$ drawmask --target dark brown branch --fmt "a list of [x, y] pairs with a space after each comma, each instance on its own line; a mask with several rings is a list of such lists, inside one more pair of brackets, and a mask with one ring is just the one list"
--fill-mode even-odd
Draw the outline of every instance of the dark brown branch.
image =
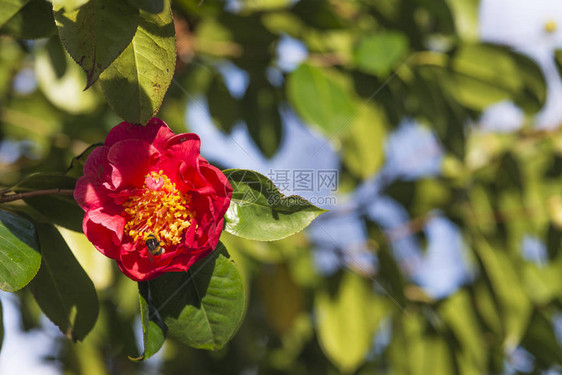
[[22, 193], [4, 194], [0, 196], [0, 203], [5, 203], [27, 198], [32, 197], [47, 195], [72, 195], [75, 191], [72, 189], [63, 189], [58, 188], [52, 189], [40, 190]]

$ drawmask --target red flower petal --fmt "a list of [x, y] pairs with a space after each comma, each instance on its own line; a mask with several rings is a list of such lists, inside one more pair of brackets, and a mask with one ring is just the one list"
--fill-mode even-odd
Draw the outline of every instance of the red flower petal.
[[166, 148], [166, 141], [175, 135], [170, 129], [165, 122], [157, 118], [152, 118], [145, 126], [123, 122], [119, 124], [110, 131], [105, 141], [105, 146], [112, 146], [119, 141], [135, 139], [142, 140], [152, 145], [160, 151], [164, 151]]
[[[108, 205], [103, 208], [88, 211], [87, 216], [91, 221], [97, 224], [100, 224], [111, 232], [112, 232], [111, 238], [114, 244], [119, 245], [123, 238], [123, 231], [125, 223], [125, 220], [123, 216], [121, 216], [121, 209], [113, 205]], [[90, 239], [94, 244], [96, 243]]]
[[114, 186], [120, 188], [133, 186], [134, 187], [142, 187], [146, 175], [152, 168], [156, 164], [159, 153], [157, 149], [145, 141], [136, 139], [124, 140], [115, 143], [110, 149], [107, 156], [109, 163], [114, 167], [111, 176], [111, 180]]
[[112, 171], [112, 169], [107, 160], [107, 154], [109, 151], [109, 147], [102, 146], [94, 149], [88, 157], [84, 165], [84, 176], [90, 177], [94, 181], [98, 182], [103, 182], [108, 181]]
[[206, 186], [205, 181], [199, 170], [200, 150], [200, 139], [196, 134], [190, 133], [186, 133], [177, 135], [169, 139], [166, 145], [167, 149], [161, 161], [164, 171], [179, 184], [182, 191], [199, 189]]
[[96, 185], [90, 177], [83, 176], [77, 180], [74, 191], [74, 198], [80, 207], [86, 211], [96, 209], [110, 203], [112, 199], [108, 194], [109, 190], [102, 185]]
[[172, 258], [159, 262], [155, 256], [151, 261], [148, 257], [139, 256], [139, 254], [134, 252], [122, 252], [120, 257], [118, 260], [118, 264], [120, 268], [127, 276], [136, 281], [141, 281], [151, 279], [160, 275], [165, 272], [165, 267], [172, 261], [176, 259]]
[[[99, 222], [100, 217], [96, 217], [96, 211], [89, 211], [85, 216], [83, 223], [83, 231], [86, 236], [100, 252], [110, 258], [115, 259], [119, 258], [121, 237], [115, 230], [115, 228], [110, 228], [103, 222]], [[90, 215], [94, 215], [95, 220], [90, 219]]]
[[220, 170], [213, 166], [209, 165], [201, 166], [201, 171], [207, 182], [215, 193], [214, 206], [217, 210], [216, 217], [223, 217], [228, 209], [233, 190], [227, 178]]

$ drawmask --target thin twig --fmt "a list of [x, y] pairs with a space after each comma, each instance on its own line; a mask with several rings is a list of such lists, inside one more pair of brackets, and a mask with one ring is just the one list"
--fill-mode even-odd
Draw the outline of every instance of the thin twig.
[[47, 195], [73, 195], [75, 189], [66, 189], [56, 188], [52, 189], [40, 190], [22, 193], [16, 193], [7, 195], [5, 194], [0, 197], [0, 203], [5, 203], [27, 198], [32, 197]]

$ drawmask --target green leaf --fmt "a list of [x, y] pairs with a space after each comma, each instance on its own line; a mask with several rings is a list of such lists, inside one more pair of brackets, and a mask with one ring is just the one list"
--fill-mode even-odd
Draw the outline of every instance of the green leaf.
[[388, 355], [389, 361], [393, 369], [393, 374], [402, 375], [424, 375], [428, 374], [437, 375], [449, 375], [458, 373], [455, 368], [454, 358], [452, 356], [452, 345], [441, 336], [428, 324], [427, 319], [422, 313], [411, 313], [395, 315], [392, 324], [393, 329], [392, 336], [392, 340], [388, 348]]
[[555, 63], [559, 74], [562, 75], [562, 49], [558, 49], [554, 51]]
[[404, 56], [408, 48], [408, 40], [402, 33], [396, 32], [385, 32], [374, 35], [369, 35], [360, 41], [356, 48], [354, 58], [358, 68], [363, 71], [382, 77], [386, 76], [393, 70], [396, 65]]
[[480, 0], [445, 0], [453, 15], [457, 35], [464, 40], [473, 41], [477, 41], [479, 34], [479, 20], [478, 15]]
[[287, 7], [292, 4], [292, 0], [254, 0], [252, 1], [244, 1], [240, 2], [241, 11], [246, 12], [265, 12], [269, 11], [282, 9]]
[[562, 349], [553, 328], [553, 322], [544, 313], [537, 310], [535, 310], [526, 333], [523, 339], [522, 343], [527, 350], [536, 358], [542, 368], [549, 368], [553, 366], [560, 365], [562, 362]]
[[[53, 223], [78, 232], [82, 232], [82, 222], [84, 215], [84, 211], [79, 207], [71, 194], [54, 194], [23, 198], [23, 201], [43, 215]], [[38, 173], [31, 175], [14, 187], [14, 191], [19, 192], [27, 192], [39, 190], [62, 189], [74, 189], [76, 179], [69, 176], [45, 174]]]
[[345, 272], [336, 291], [320, 290], [316, 293], [314, 304], [314, 310], [316, 318], [318, 339], [324, 353], [343, 373], [353, 373], [364, 361], [371, 346], [376, 327], [373, 323], [372, 314], [382, 306], [372, 306], [373, 294], [369, 283], [357, 274], [349, 272]]
[[45, 0], [31, 0], [16, 14], [5, 23], [0, 30], [0, 34], [7, 34], [16, 38], [33, 39], [47, 37], [55, 33], [56, 29], [52, 13], [51, 3]]
[[83, 168], [87, 159], [91, 153], [96, 147], [103, 146], [103, 142], [99, 142], [89, 146], [77, 156], [73, 158], [65, 174], [68, 176], [73, 177], [77, 179], [83, 175]]
[[156, 14], [161, 13], [164, 9], [164, 0], [127, 0], [129, 3], [139, 9], [152, 13]]
[[87, 84], [86, 88], [92, 85], [103, 71], [122, 53], [132, 40], [136, 30], [139, 16], [138, 10], [124, 1], [104, 0], [91, 0], [75, 11], [66, 11], [59, 2], [54, 4], [54, 14], [60, 37], [64, 46], [74, 60], [80, 65], [87, 75]]
[[488, 353], [482, 343], [484, 339], [480, 327], [478, 320], [471, 302], [469, 294], [465, 289], [444, 300], [440, 308], [444, 320], [453, 332], [460, 345], [457, 355], [459, 359], [464, 365], [463, 367], [470, 368], [476, 373], [485, 373], [488, 358]]
[[36, 54], [35, 65], [35, 71], [39, 87], [52, 104], [65, 111], [72, 114], [76, 114], [92, 112], [97, 107], [101, 100], [100, 96], [96, 91], [90, 90], [84, 91], [83, 89], [86, 84], [86, 78], [78, 66], [72, 60], [65, 51], [60, 42], [58, 35], [50, 39], [45, 46], [39, 48]]
[[173, 77], [175, 67], [176, 53], [175, 34], [171, 11], [168, 4], [164, 12], [156, 15], [141, 11], [137, 31], [131, 43], [119, 57], [100, 75], [100, 81], [105, 97], [115, 112], [125, 120], [131, 123], [146, 123], [158, 111]]
[[382, 165], [384, 160], [384, 145], [386, 133], [386, 126], [387, 120], [381, 108], [370, 106], [365, 106], [358, 111], [357, 115], [352, 121], [349, 132], [343, 136], [343, 150], [342, 154], [345, 165], [356, 175], [363, 179], [367, 179], [378, 171]]
[[[263, 306], [267, 320], [278, 335], [282, 336], [291, 330], [297, 319], [304, 311], [304, 289], [295, 283], [287, 264], [282, 264], [272, 266], [262, 270], [259, 274], [256, 281], [261, 302]], [[291, 296], [287, 300], [278, 296]]]
[[[15, 74], [18, 72], [22, 65], [23, 59], [26, 55], [16, 40], [12, 38], [0, 38], [0, 97], [4, 98], [7, 93], [12, 89], [12, 82]], [[3, 108], [8, 108], [5, 104]], [[6, 128], [10, 126], [6, 124]]]
[[30, 0], [2, 0], [0, 3], [0, 8], [3, 10], [0, 13], [0, 26], [4, 25], [7, 21], [22, 9]]
[[216, 74], [211, 82], [207, 95], [209, 112], [217, 128], [226, 133], [230, 133], [236, 122], [236, 121], [240, 119], [240, 106], [237, 100], [233, 98], [225, 84], [221, 74]]
[[405, 284], [404, 276], [401, 271], [394, 257], [386, 247], [382, 247], [376, 252], [380, 263], [380, 273], [378, 277], [380, 285], [383, 289], [395, 299], [400, 306], [405, 306], [407, 301], [404, 294]]
[[511, 54], [511, 57], [518, 66], [518, 73], [524, 84], [523, 90], [516, 94], [514, 98], [515, 104], [523, 109], [527, 113], [534, 113], [540, 110], [545, 105], [547, 91], [546, 88], [546, 79], [540, 67], [530, 58], [522, 54], [510, 50]]
[[255, 143], [266, 157], [272, 157], [278, 149], [281, 141], [282, 125], [279, 110], [280, 102], [275, 88], [270, 84], [261, 82], [255, 85], [255, 79], [251, 79], [242, 101], [243, 114], [248, 128], [249, 133]]
[[241, 277], [236, 266], [223, 245], [219, 243], [217, 249], [207, 257], [194, 264], [188, 272], [175, 272], [167, 273], [149, 282], [153, 306], [168, 327], [168, 333], [180, 341], [190, 346], [201, 349], [216, 350], [224, 346], [233, 336], [241, 323], [245, 311], [244, 288]]
[[158, 352], [164, 343], [167, 332], [167, 328], [164, 323], [160, 318], [158, 313], [150, 302], [148, 282], [138, 282], [140, 307], [143, 330], [143, 334], [144, 352], [137, 358], [128, 357], [134, 360], [141, 361], [149, 358]]
[[264, 241], [272, 241], [284, 238], [303, 230], [318, 216], [326, 211], [311, 204], [304, 199], [296, 195], [285, 197], [268, 178], [254, 171], [239, 169], [230, 169], [223, 171], [233, 188], [231, 204], [225, 216], [226, 221], [225, 230], [237, 236], [249, 239]]
[[332, 74], [324, 69], [307, 64], [301, 64], [298, 68], [289, 75], [287, 83], [287, 92], [290, 103], [304, 120], [312, 125], [316, 126], [330, 136], [349, 125], [357, 110], [357, 106], [352, 97], [341, 82]]
[[59, 9], [63, 8], [65, 12], [71, 12], [79, 8], [91, 0], [52, 0], [54, 10], [55, 9]]
[[42, 258], [41, 267], [37, 275], [30, 284], [30, 288], [38, 304], [47, 317], [56, 324], [67, 337], [73, 340], [82, 340], [93, 327], [98, 317], [99, 305], [94, 285], [76, 259], [62, 237], [53, 225], [47, 224], [37, 224], [37, 229], [41, 246]]
[[5, 291], [12, 292], [20, 289], [29, 283], [37, 273], [39, 269], [41, 261], [41, 256], [39, 252], [39, 245], [35, 228], [31, 222], [17, 215], [7, 211], [0, 210], [0, 289]]
[[317, 28], [322, 30], [341, 29], [348, 25], [347, 20], [337, 15], [336, 7], [332, 3], [321, 1], [298, 1], [291, 9], [292, 12], [313, 28]]
[[531, 303], [521, 284], [521, 278], [517, 273], [515, 267], [505, 251], [493, 248], [487, 243], [483, 241], [478, 241], [476, 248], [477, 254], [481, 261], [487, 277], [490, 281], [491, 288], [502, 313], [502, 322], [505, 335], [505, 343], [508, 349], [514, 349], [519, 343], [524, 334], [530, 318], [532, 310]]
[[492, 104], [509, 98], [523, 89], [523, 85], [518, 68], [508, 52], [503, 48], [496, 46], [480, 44], [468, 44], [462, 46], [453, 58], [450, 79], [446, 87], [450, 94], [462, 105], [475, 110], [482, 110]]

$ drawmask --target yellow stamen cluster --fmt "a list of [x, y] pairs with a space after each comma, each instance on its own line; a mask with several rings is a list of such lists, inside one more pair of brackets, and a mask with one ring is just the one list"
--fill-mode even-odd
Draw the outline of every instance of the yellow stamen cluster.
[[191, 200], [190, 196], [181, 193], [161, 169], [158, 173], [152, 172], [147, 175], [142, 189], [137, 189], [123, 205], [125, 213], [130, 217], [124, 228], [125, 233], [136, 242], [140, 237], [143, 241], [149, 234], [153, 234], [160, 240], [163, 247], [179, 244], [186, 229], [190, 226], [195, 213], [187, 208]]

